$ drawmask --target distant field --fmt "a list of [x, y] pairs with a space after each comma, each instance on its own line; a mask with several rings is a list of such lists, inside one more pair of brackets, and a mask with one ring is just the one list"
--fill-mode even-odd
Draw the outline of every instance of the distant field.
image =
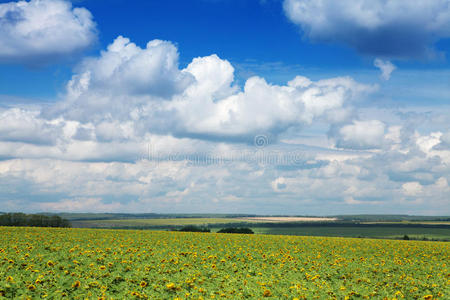
[[313, 217], [249, 217], [245, 218], [241, 218], [241, 220], [255, 221], [268, 222], [284, 223], [287, 222], [320, 222], [337, 221], [337, 218], [333, 218]]
[[91, 220], [73, 221], [71, 222], [73, 227], [78, 227], [82, 228], [86, 227], [93, 228], [123, 228], [128, 227], [132, 228], [141, 227], [158, 226], [156, 227], [165, 226], [174, 226], [197, 225], [219, 224], [248, 223], [254, 223], [259, 221], [246, 220], [234, 218], [163, 218], [158, 219], [134, 219], [112, 220]]
[[401, 238], [407, 234], [410, 238], [421, 239], [425, 237], [429, 239], [450, 240], [450, 229], [444, 228], [398, 227], [357, 227], [359, 226], [349, 227], [309, 226], [304, 227], [289, 227], [285, 228], [277, 227], [263, 227], [261, 228], [255, 227], [251, 229], [256, 233], [263, 234], [288, 235], [307, 236], [350, 237], [384, 238]]
[[157, 226], [155, 227], [168, 226], [202, 225], [222, 224], [227, 225], [238, 224], [271, 223], [309, 222], [325, 222], [336, 221], [336, 218], [326, 218], [304, 217], [242, 217], [238, 218], [153, 218], [145, 219], [141, 218], [135, 219], [118, 219], [96, 220], [79, 220], [71, 221], [72, 227], [83, 228], [123, 228], [128, 227], [132, 228]]
[[[147, 213], [82, 213], [58, 213], [57, 215], [70, 221], [93, 220], [113, 220], [136, 219], [165, 219], [188, 218], [228, 218], [251, 217], [255, 216], [257, 215], [241, 214], [235, 214], [205, 213], [177, 213], [169, 214]], [[53, 215], [52, 213], [47, 215]]]
[[434, 225], [450, 225], [450, 221], [398, 221], [396, 222], [361, 222], [361, 224], [415, 224]]
[[218, 218], [166, 218], [134, 219], [90, 220], [84, 220], [72, 221], [72, 226], [80, 228], [141, 229], [168, 230], [189, 225], [193, 225], [209, 227], [211, 231], [216, 232], [222, 228], [227, 227], [248, 227], [258, 234], [312, 236], [347, 237], [388, 238], [401, 238], [405, 235], [413, 239], [430, 239], [450, 241], [450, 226], [449, 222], [437, 221], [426, 221], [412, 222], [408, 221], [396, 222], [384, 222], [338, 223], [331, 218], [284, 217], [228, 218]]

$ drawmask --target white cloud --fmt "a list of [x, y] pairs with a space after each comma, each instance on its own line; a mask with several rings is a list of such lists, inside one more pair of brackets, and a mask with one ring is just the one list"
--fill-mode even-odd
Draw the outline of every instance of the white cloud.
[[34, 144], [54, 144], [59, 135], [63, 133], [60, 125], [38, 118], [39, 111], [34, 111], [15, 108], [4, 110], [0, 110], [0, 140], [14, 142], [24, 142]]
[[336, 146], [340, 148], [355, 149], [367, 149], [380, 148], [383, 146], [385, 135], [385, 124], [377, 120], [361, 121], [356, 120], [351, 124], [345, 125], [337, 129], [332, 135], [336, 142]]
[[165, 98], [169, 97], [175, 93], [182, 91], [194, 79], [184, 72], [181, 72], [178, 68], [178, 54], [177, 49], [171, 42], [158, 40], [153, 40], [147, 43], [146, 48], [142, 49], [133, 43], [127, 38], [119, 36], [107, 47], [106, 51], [102, 51], [99, 57], [93, 57], [85, 59], [77, 69], [77, 73], [69, 83], [69, 97], [74, 97], [81, 95], [87, 91], [95, 92], [96, 91], [108, 91], [110, 96], [118, 93], [127, 95], [144, 94], [148, 94]]
[[290, 20], [301, 27], [304, 35], [313, 41], [320, 42], [344, 44], [353, 48], [361, 53], [380, 57], [393, 58], [421, 58], [433, 55], [433, 45], [438, 39], [450, 37], [450, 9], [448, 0], [395, 1], [373, 0], [324, 0], [320, 1], [312, 0], [284, 0], [284, 9], [287, 16]]
[[402, 185], [403, 191], [404, 194], [408, 196], [416, 196], [422, 192], [422, 185], [418, 182], [407, 182]]
[[267, 134], [276, 137], [280, 133], [294, 127], [301, 127], [319, 120], [329, 123], [343, 122], [351, 116], [354, 102], [375, 90], [375, 87], [359, 83], [349, 77], [342, 77], [313, 81], [301, 76], [296, 77], [285, 85], [274, 85], [257, 76], [248, 79], [242, 89], [234, 83], [234, 67], [226, 60], [221, 59], [216, 55], [196, 58], [184, 69], [178, 68], [178, 53], [176, 47], [169, 42], [155, 40], [148, 43], [146, 48], [142, 49], [123, 37], [119, 37], [98, 57], [92, 57], [83, 61], [67, 86], [67, 94], [64, 101], [45, 111], [44, 115], [49, 119], [61, 117], [85, 124], [89, 122], [94, 126], [95, 135], [89, 129], [83, 128], [79, 129], [79, 139], [95, 136], [103, 140], [141, 136], [149, 133], [218, 141], [251, 142], [256, 134]]
[[287, 188], [286, 182], [285, 178], [281, 177], [277, 178], [271, 182], [271, 186], [274, 191], [277, 192], [281, 192]]
[[[241, 88], [234, 81], [234, 68], [229, 62], [214, 55], [196, 58], [184, 69], [179, 69], [177, 49], [172, 43], [158, 40], [150, 42], [142, 49], [121, 36], [97, 57], [86, 59], [76, 70], [61, 101], [54, 106], [11, 108], [0, 110], [0, 170], [0, 203], [7, 210], [62, 210], [83, 211], [95, 209], [109, 211], [212, 211], [274, 213], [341, 213], [348, 207], [369, 208], [375, 212], [403, 212], [404, 207], [419, 213], [424, 206], [414, 198], [429, 197], [430, 209], [436, 210], [444, 205], [450, 177], [450, 151], [438, 147], [448, 137], [440, 131], [422, 134], [407, 122], [418, 117], [414, 114], [399, 117], [396, 110], [357, 109], [367, 93], [371, 93], [376, 87], [358, 83], [349, 76], [318, 80], [297, 76], [286, 84], [274, 85], [259, 77], [250, 77]], [[329, 148], [327, 143], [309, 146], [302, 145], [303, 128], [324, 137], [331, 124], [330, 136], [338, 148]], [[261, 149], [251, 145], [255, 134], [267, 134], [273, 143]], [[271, 152], [284, 157], [283, 161], [269, 162], [257, 157]]]
[[396, 66], [394, 65], [389, 61], [385, 61], [378, 58], [374, 60], [374, 65], [378, 68], [380, 69], [381, 73], [380, 77], [384, 80], [389, 80], [392, 72], [396, 69]]
[[[216, 209], [227, 211], [251, 211], [257, 213], [324, 213], [333, 214], [352, 211], [351, 206], [359, 213], [366, 209], [379, 213], [388, 211], [400, 213], [406, 209], [411, 213], [421, 213], [426, 202], [427, 211], [440, 211], [444, 213], [449, 189], [450, 171], [449, 164], [445, 164], [430, 153], [428, 157], [421, 149], [427, 136], [415, 135], [411, 138], [416, 142], [398, 150], [393, 146], [376, 152], [354, 151], [352, 156], [335, 161], [335, 154], [343, 151], [337, 150], [319, 153], [317, 148], [302, 150], [304, 156], [316, 161], [321, 157], [321, 162], [308, 165], [282, 164], [262, 164], [251, 159], [263, 150], [268, 154], [271, 149], [262, 149], [242, 157], [244, 159], [220, 163], [197, 164], [177, 155], [157, 161], [140, 160], [132, 162], [112, 161], [108, 162], [72, 161], [57, 159], [12, 159], [0, 161], [0, 203], [9, 210], [19, 210], [23, 207], [36, 211], [48, 210], [53, 211], [63, 210], [82, 211], [98, 210], [117, 211], [157, 211], [161, 212], [194, 210], [205, 211]], [[248, 146], [237, 147], [211, 142], [204, 142], [196, 148], [194, 140], [152, 136], [152, 151], [166, 151], [173, 154], [201, 153], [209, 148], [216, 157], [232, 157], [232, 151], [236, 154], [256, 149]], [[69, 152], [73, 154], [84, 151], [85, 158], [96, 150], [80, 147]], [[280, 146], [279, 151], [287, 155], [290, 151]], [[104, 148], [114, 148], [115, 144], [107, 143]], [[226, 202], [236, 200], [231, 208]]]
[[126, 208], [122, 204], [117, 202], [111, 203], [103, 203], [101, 198], [91, 198], [79, 197], [81, 198], [67, 199], [63, 199], [57, 202], [42, 202], [37, 205], [41, 211], [54, 212], [76, 212], [83, 213], [90, 212], [88, 213], [97, 212], [113, 212], [122, 211]]
[[200, 97], [211, 97], [215, 100], [219, 100], [236, 92], [238, 86], [233, 86], [234, 74], [234, 67], [226, 60], [222, 60], [216, 54], [205, 57], [194, 58], [184, 71], [193, 75], [196, 79], [196, 83], [192, 85], [187, 93], [190, 95]]
[[[122, 121], [136, 121], [144, 115], [163, 128], [165, 123], [170, 122], [170, 116], [174, 113], [163, 103], [156, 103], [171, 100], [173, 95], [183, 92], [195, 79], [191, 74], [178, 68], [178, 52], [176, 47], [168, 41], [154, 40], [147, 43], [146, 48], [143, 49], [133, 43], [129, 39], [119, 36], [97, 57], [86, 58], [78, 67], [74, 75], [67, 85], [67, 93], [64, 101], [59, 103], [45, 113], [48, 118], [63, 116], [67, 119], [78, 120], [84, 122], [90, 121], [96, 123], [107, 121], [111, 122]], [[150, 124], [143, 124], [146, 128]]]
[[73, 8], [70, 2], [65, 0], [33, 0], [25, 1], [11, 2], [0, 4], [0, 61], [5, 62], [18, 62], [28, 64], [37, 65], [44, 64], [82, 50], [91, 45], [96, 39], [97, 35], [96, 30], [96, 26], [89, 11], [84, 8]]
[[256, 135], [262, 133], [277, 135], [291, 127], [300, 127], [311, 124], [315, 121], [320, 120], [331, 123], [345, 121], [350, 115], [353, 101], [372, 91], [373, 87], [360, 84], [350, 78], [335, 78], [314, 82], [302, 77], [298, 77], [283, 86], [269, 84], [263, 78], [257, 77], [248, 78], [242, 91], [237, 92], [229, 96], [214, 101], [213, 93], [201, 95], [197, 94], [195, 85], [175, 101], [172, 107], [176, 109], [180, 118], [182, 131], [189, 135], [222, 138], [251, 139]]
[[444, 132], [440, 134], [441, 135], [437, 137], [438, 139], [437, 143], [431, 146], [434, 146], [436, 150], [450, 150], [450, 130], [448, 130]]

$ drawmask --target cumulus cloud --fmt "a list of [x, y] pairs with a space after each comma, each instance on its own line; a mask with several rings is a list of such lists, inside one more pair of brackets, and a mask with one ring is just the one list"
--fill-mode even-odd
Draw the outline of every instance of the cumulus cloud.
[[378, 58], [374, 60], [374, 66], [375, 66], [380, 69], [381, 73], [380, 77], [384, 80], [389, 80], [392, 73], [396, 68], [395, 64], [394, 66], [390, 61], [385, 61]]
[[0, 141], [17, 142], [21, 142], [33, 144], [42, 144], [46, 145], [50, 144], [54, 144], [59, 135], [63, 134], [61, 126], [56, 122], [49, 122], [38, 117], [40, 111], [33, 111], [16, 108], [4, 110], [0, 110]]
[[142, 49], [133, 43], [127, 38], [119, 36], [107, 47], [106, 51], [102, 51], [99, 57], [93, 57], [85, 59], [77, 69], [77, 73], [68, 85], [69, 91], [68, 97], [75, 97], [87, 92], [108, 91], [110, 96], [119, 94], [132, 95], [147, 94], [161, 97], [162, 98], [168, 98], [175, 93], [183, 91], [186, 86], [193, 81], [193, 77], [185, 72], [181, 72], [178, 67], [178, 53], [177, 49], [171, 42], [159, 40], [153, 40], [147, 43], [146, 48]]
[[450, 148], [450, 130], [448, 130], [445, 132], [440, 134], [440, 135], [438, 138], [438, 142], [434, 145], [433, 145], [435, 149], [439, 150], [443, 150], [445, 149], [449, 150]]
[[321, 120], [331, 123], [341, 122], [349, 117], [353, 101], [372, 91], [373, 87], [360, 84], [350, 78], [336, 78], [314, 82], [304, 77], [296, 77], [286, 85], [282, 86], [269, 84], [263, 78], [257, 77], [248, 78], [242, 91], [215, 101], [211, 93], [204, 95], [199, 95], [190, 89], [176, 103], [177, 112], [182, 123], [181, 128], [187, 135], [210, 136], [218, 138], [252, 138], [259, 133], [264, 133], [275, 135], [291, 127], [300, 127], [310, 124], [314, 121]]
[[[414, 140], [419, 148], [407, 147], [403, 149], [387, 148], [382, 152], [355, 152], [352, 157], [336, 160], [333, 151], [323, 152], [320, 157], [327, 162], [303, 168], [282, 169], [276, 164], [263, 165], [251, 160], [231, 161], [225, 164], [194, 165], [187, 160], [170, 159], [158, 161], [142, 160], [131, 162], [91, 162], [83, 161], [77, 162], [58, 159], [12, 159], [0, 161], [0, 202], [5, 209], [17, 210], [23, 207], [37, 211], [47, 210], [52, 211], [68, 210], [81, 212], [100, 209], [110, 211], [174, 211], [223, 209], [227, 211], [250, 211], [257, 213], [323, 213], [362, 212], [366, 209], [379, 213], [390, 211], [401, 213], [406, 209], [410, 213], [423, 213], [425, 207], [428, 213], [444, 212], [448, 199], [450, 172], [450, 159], [444, 163], [435, 157], [434, 150], [419, 147], [428, 136], [415, 135]], [[155, 141], [155, 148], [188, 152], [183, 148], [193, 142], [173, 138], [171, 142]], [[307, 156], [318, 159], [317, 149], [310, 149]], [[230, 153], [229, 145], [223, 145], [222, 152]], [[229, 207], [229, 201], [233, 201], [233, 207]], [[205, 149], [204, 144], [198, 149]], [[343, 150], [333, 150], [338, 153]]]
[[408, 196], [415, 196], [422, 192], [422, 185], [418, 182], [407, 182], [402, 185], [403, 191], [404, 194]]
[[[158, 40], [150, 41], [144, 50], [120, 36], [98, 56], [83, 60], [67, 86], [66, 99], [44, 113], [48, 119], [58, 117], [83, 123], [91, 123], [95, 128], [96, 136], [108, 140], [152, 133], [208, 140], [243, 142], [252, 142], [255, 134], [267, 134], [275, 137], [290, 128], [308, 125], [318, 120], [330, 123], [342, 122], [349, 118], [354, 103], [373, 91], [376, 87], [359, 83], [349, 77], [342, 77], [313, 81], [301, 76], [296, 77], [285, 85], [270, 84], [263, 78], [255, 76], [248, 79], [242, 89], [234, 83], [234, 68], [229, 62], [214, 55], [196, 58], [184, 69], [178, 68], [178, 51], [172, 43]], [[77, 136], [81, 139], [94, 136], [87, 128], [80, 128]]]
[[0, 62], [18, 62], [33, 65], [38, 65], [48, 63], [84, 49], [91, 45], [95, 41], [97, 36], [95, 23], [91, 14], [86, 8], [73, 8], [70, 2], [65, 0], [33, 0], [25, 1], [11, 2], [0, 4]]
[[74, 120], [100, 122], [118, 120], [136, 120], [141, 114], [153, 114], [149, 117], [155, 122], [169, 122], [167, 115], [172, 113], [168, 110], [163, 110], [165, 104], [152, 102], [171, 100], [173, 95], [182, 92], [195, 80], [191, 73], [178, 69], [178, 50], [171, 42], [158, 40], [150, 41], [143, 50], [126, 38], [119, 36], [97, 57], [85, 58], [76, 69], [75, 73], [67, 85], [67, 92], [64, 100], [48, 110], [46, 114], [48, 118], [60, 116]]
[[[376, 208], [400, 212], [402, 208], [410, 208], [413, 197], [429, 197], [429, 209], [440, 209], [448, 194], [450, 175], [450, 150], [436, 147], [448, 138], [441, 131], [422, 135], [414, 127], [366, 117], [354, 108], [376, 87], [359, 83], [348, 76], [318, 80], [297, 76], [285, 84], [275, 85], [258, 76], [249, 78], [242, 87], [235, 84], [233, 64], [215, 55], [195, 58], [184, 68], [178, 67], [178, 50], [171, 42], [157, 40], [151, 41], [143, 49], [123, 37], [119, 37], [98, 56], [86, 59], [76, 69], [60, 102], [40, 108], [5, 108], [0, 110], [0, 201], [5, 210], [19, 210], [22, 206], [36, 211], [49, 210], [88, 211], [97, 208], [109, 211], [183, 211], [195, 209], [202, 211], [222, 210], [251, 211], [257, 213], [285, 213], [298, 206], [296, 213], [339, 213], [334, 209], [344, 207]], [[323, 135], [331, 126], [330, 135], [337, 148], [306, 147], [292, 139], [289, 145], [277, 140], [303, 134], [302, 129], [320, 130]], [[266, 134], [274, 144], [260, 149], [252, 145], [255, 134]], [[271, 162], [257, 156], [274, 152], [285, 159]], [[414, 202], [413, 210], [420, 211], [420, 202]], [[208, 154], [217, 159], [208, 160]]]
[[315, 42], [335, 43], [349, 46], [363, 54], [389, 58], [422, 58], [434, 55], [434, 43], [440, 39], [450, 37], [450, 5], [448, 0], [397, 1], [371, 0], [344, 0], [340, 1], [328, 0], [319, 1], [311, 0], [284, 0], [284, 9], [287, 16], [290, 20], [301, 27], [304, 36]]
[[332, 130], [331, 135], [336, 141], [336, 147], [340, 148], [353, 149], [370, 149], [381, 148], [384, 142], [385, 134], [385, 124], [382, 122], [377, 120], [361, 121], [355, 120], [350, 124], [345, 125], [336, 129], [336, 128]]

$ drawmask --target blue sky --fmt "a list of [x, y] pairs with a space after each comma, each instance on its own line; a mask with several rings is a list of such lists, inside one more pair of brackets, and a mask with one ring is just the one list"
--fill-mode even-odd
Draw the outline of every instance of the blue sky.
[[[139, 46], [144, 46], [151, 39], [159, 39], [173, 41], [180, 49], [180, 64], [185, 67], [193, 58], [215, 54], [232, 62], [243, 69], [238, 74], [240, 80], [246, 80], [250, 73], [262, 76], [274, 83], [281, 84], [295, 76], [301, 70], [304, 74], [312, 77], [348, 75], [358, 76], [362, 80], [374, 80], [377, 75], [372, 56], [360, 55], [350, 47], [334, 44], [312, 43], [301, 36], [299, 28], [284, 16], [282, 1], [272, 0], [262, 2], [255, 0], [238, 1], [234, 0], [148, 1], [136, 1], [131, 5], [124, 0], [98, 1], [88, 0], [86, 1], [75, 1], [74, 5], [85, 7], [94, 15], [98, 30], [98, 41], [86, 49], [85, 55], [95, 55], [119, 35], [126, 36]], [[64, 90], [66, 82], [70, 79], [73, 69], [79, 60], [80, 56], [74, 58], [70, 57], [57, 63], [37, 68], [32, 68], [14, 64], [5, 64], [0, 66], [0, 86], [2, 93], [19, 97], [45, 99], [50, 100]], [[426, 60], [426, 61], [407, 60], [396, 62], [403, 69], [419, 71], [448, 69], [449, 63], [447, 59]], [[447, 52], [450, 48], [450, 39], [442, 39], [435, 45], [440, 51]], [[424, 85], [439, 84], [435, 76], [425, 84], [414, 78], [416, 84]], [[273, 62], [278, 64], [277, 72], [273, 73]], [[23, 88], [24, 82], [28, 88]], [[363, 69], [365, 74], [361, 75]]]
[[[317, 44], [303, 43], [298, 28], [283, 16], [281, 1], [268, 1], [264, 3], [257, 1], [212, 1], [204, 0], [182, 1], [136, 1], [130, 6], [126, 1], [114, 0], [112, 1], [79, 1], [75, 3], [90, 10], [97, 20], [98, 36], [98, 43], [93, 44], [86, 53], [94, 55], [104, 48], [119, 35], [126, 36], [139, 46], [144, 46], [151, 39], [169, 40], [177, 44], [180, 50], [180, 64], [185, 66], [195, 57], [216, 54], [238, 64], [250, 63], [257, 66], [266, 63], [278, 62], [284, 65], [319, 70], [324, 66], [337, 72], [342, 69], [366, 67], [372, 68], [372, 61], [364, 62], [350, 49]], [[1, 89], [6, 93], [24, 97], [34, 97], [51, 98], [64, 88], [66, 82], [71, 76], [71, 70], [77, 62], [74, 58], [58, 64], [36, 69], [30, 69], [15, 65], [1, 65], [2, 76]], [[252, 72], [271, 77], [271, 81], [277, 82], [292, 77], [294, 71], [287, 69], [283, 73], [270, 76], [272, 72], [265, 72], [257, 69], [249, 68]], [[29, 82], [29, 88], [25, 90], [18, 83], [18, 77]], [[242, 77], [247, 78], [246, 73], [242, 72]], [[336, 52], [340, 59], [335, 59]]]
[[[25, 2], [0, 1], [0, 159], [0, 202], [6, 210], [54, 211], [203, 212], [219, 211], [268, 214], [399, 213], [426, 214], [449, 214], [450, 148], [449, 108], [450, 98], [450, 1], [444, 0], [410, 2], [367, 0], [349, 1], [265, 0], [124, 1], [120, 0], [102, 1], [33, 0]], [[227, 163], [197, 163], [211, 157]], [[257, 160], [265, 154], [272, 158], [270, 162]], [[254, 145], [259, 137], [263, 145]]]

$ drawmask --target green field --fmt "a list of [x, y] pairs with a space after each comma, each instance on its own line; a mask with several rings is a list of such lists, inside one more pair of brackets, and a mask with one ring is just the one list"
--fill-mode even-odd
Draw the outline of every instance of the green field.
[[415, 224], [434, 225], [450, 225], [450, 221], [394, 221], [375, 221], [371, 222], [358, 222], [361, 224]]
[[406, 235], [411, 238], [417, 239], [421, 239], [425, 238], [429, 239], [446, 240], [450, 241], [450, 229], [445, 228], [397, 227], [375, 227], [371, 228], [354, 226], [354, 227], [307, 226], [306, 226], [304, 227], [290, 227], [286, 228], [280, 227], [254, 227], [252, 228], [255, 233], [264, 234], [287, 235], [312, 236], [348, 237], [385, 238], [402, 238]]
[[433, 242], [286, 236], [167, 232], [163, 231], [35, 228], [0, 227], [0, 298], [15, 299], [98, 299], [291, 299], [395, 299], [448, 299], [450, 294], [448, 263], [450, 259], [450, 243]]
[[[129, 214], [131, 213], [58, 213], [57, 215], [70, 221], [89, 220], [108, 220], [131, 219], [164, 219], [187, 218], [234, 218], [253, 217], [258, 216], [253, 214], [232, 214], [208, 213], [178, 213], [168, 214], [146, 213], [138, 214], [140, 213]], [[42, 213], [48, 215], [56, 215], [51, 213]]]
[[221, 224], [249, 223], [255, 223], [259, 221], [244, 220], [233, 218], [159, 218], [155, 219], [131, 219], [93, 220], [73, 221], [71, 222], [73, 227], [87, 228], [124, 228], [128, 227], [132, 228], [143, 227], [168, 227], [173, 226], [196, 225]]
[[73, 227], [80, 228], [134, 229], [167, 230], [178, 229], [187, 225], [194, 225], [208, 227], [211, 231], [216, 232], [222, 228], [227, 227], [249, 227], [256, 233], [261, 234], [315, 236], [346, 237], [387, 238], [402, 238], [407, 234], [409, 238], [416, 239], [424, 239], [450, 241], [450, 223], [441, 221], [418, 221], [414, 222], [410, 221], [386, 222], [346, 222], [341, 224], [337, 222], [293, 222], [268, 223], [263, 221], [251, 220], [240, 218], [223, 218], [219, 217], [211, 218], [185, 218], [179, 217], [177, 218], [155, 218], [91, 220], [79, 220], [71, 221]]

